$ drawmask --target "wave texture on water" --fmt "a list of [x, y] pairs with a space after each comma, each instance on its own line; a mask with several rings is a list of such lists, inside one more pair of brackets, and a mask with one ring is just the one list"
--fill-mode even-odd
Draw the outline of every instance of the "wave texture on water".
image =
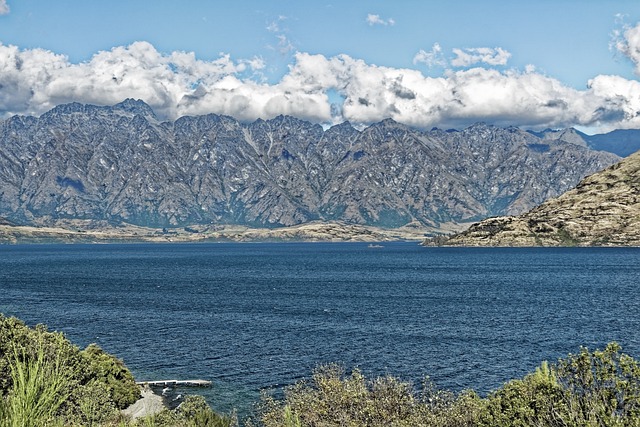
[[205, 392], [215, 408], [224, 411], [256, 401], [259, 388], [284, 386], [309, 375], [319, 363], [339, 362], [348, 369], [358, 367], [369, 376], [389, 374], [418, 383], [427, 374], [441, 387], [459, 391], [467, 387], [485, 393], [533, 370], [543, 360], [554, 361], [585, 346], [602, 348], [609, 341], [618, 341], [631, 356], [640, 357], [640, 295], [636, 290], [640, 279], [640, 248], [424, 248], [412, 243], [392, 243], [373, 249], [366, 244], [347, 243], [117, 245], [25, 245], [0, 247], [0, 312], [62, 331], [80, 347], [93, 342], [123, 359], [138, 379], [200, 378], [214, 381], [214, 389]]

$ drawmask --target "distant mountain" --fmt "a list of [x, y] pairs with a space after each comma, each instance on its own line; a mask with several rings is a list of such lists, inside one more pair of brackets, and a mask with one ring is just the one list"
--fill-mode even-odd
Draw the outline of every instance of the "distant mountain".
[[476, 221], [494, 215], [519, 214], [573, 187], [580, 179], [617, 161], [617, 156], [551, 137], [540, 138], [522, 130], [477, 124], [461, 131], [419, 131], [387, 119], [359, 131], [347, 122], [324, 130], [321, 126], [286, 116], [244, 124], [228, 116], [210, 115], [183, 118], [170, 122], [159, 122], [150, 107], [141, 101], [128, 100], [113, 106], [63, 104], [38, 117], [15, 116], [0, 123], [0, 216], [19, 224], [45, 225], [68, 219], [106, 220], [114, 224], [124, 222], [142, 226], [169, 227], [196, 224], [239, 224], [262, 227], [291, 226], [317, 220], [394, 227], [412, 223], [437, 228], [456, 223]]
[[640, 149], [640, 130], [634, 129], [630, 129], [626, 130], [615, 130], [606, 134], [590, 135], [583, 134], [583, 138], [587, 141], [588, 146], [593, 149], [611, 152], [616, 154], [622, 157], [626, 157]]
[[532, 134], [540, 138], [545, 141], [558, 141], [562, 142], [576, 145], [586, 147], [588, 146], [588, 144], [584, 137], [588, 137], [589, 136], [572, 128], [557, 130], [548, 129], [541, 132], [529, 131]]
[[590, 176], [581, 181], [575, 188], [557, 198], [548, 201], [528, 212], [519, 216], [490, 218], [472, 226], [466, 231], [438, 243], [448, 245], [485, 246], [640, 246], [640, 151], [616, 164]]
[[617, 130], [604, 134], [589, 135], [571, 128], [567, 129], [559, 130], [548, 129], [541, 132], [530, 131], [530, 133], [544, 140], [558, 140], [582, 146], [587, 146], [594, 150], [611, 152], [621, 157], [626, 157], [640, 149], [640, 130], [635, 129], [621, 130]]

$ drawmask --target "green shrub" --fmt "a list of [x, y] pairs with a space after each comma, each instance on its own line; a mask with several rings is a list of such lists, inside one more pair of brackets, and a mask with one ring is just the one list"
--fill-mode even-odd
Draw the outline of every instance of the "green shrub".
[[355, 427], [374, 426], [404, 426], [408, 427], [431, 426], [471, 426], [481, 408], [480, 399], [473, 392], [465, 392], [459, 396], [437, 390], [430, 381], [426, 381], [422, 393], [416, 393], [410, 383], [404, 382], [390, 376], [381, 377], [368, 382], [359, 370], [353, 370], [349, 376], [340, 366], [333, 364], [319, 367], [315, 370], [310, 382], [302, 381], [285, 390], [284, 401], [278, 401], [269, 395], [263, 395], [258, 414], [257, 424], [266, 427], [313, 426], [351, 426]]
[[82, 360], [79, 349], [64, 338], [63, 334], [54, 332], [48, 332], [45, 326], [39, 325], [32, 329], [16, 318], [6, 317], [0, 314], [0, 394], [6, 394], [13, 386], [13, 379], [10, 366], [14, 353], [17, 349], [24, 361], [35, 360], [40, 357], [44, 362], [61, 364], [60, 369], [70, 373], [74, 380], [80, 381]]
[[416, 393], [410, 384], [388, 376], [369, 381], [356, 369], [349, 376], [337, 365], [322, 366], [316, 369], [310, 381], [302, 381], [285, 390], [283, 399], [277, 400], [268, 394], [263, 395], [255, 424], [266, 427], [313, 426], [418, 426], [451, 427], [457, 426], [514, 427], [544, 426], [553, 427], [640, 426], [640, 364], [628, 355], [622, 353], [619, 344], [611, 343], [603, 350], [591, 352], [584, 348], [579, 353], [560, 360], [553, 366], [545, 362], [532, 373], [521, 379], [512, 380], [482, 400], [474, 391], [467, 391], [458, 395], [438, 389], [427, 378], [420, 393]]
[[219, 415], [210, 408], [202, 396], [192, 395], [188, 395], [175, 411], [180, 419], [184, 420], [185, 426], [202, 427], [230, 427], [237, 424], [234, 414], [227, 416]]
[[605, 349], [591, 352], [583, 347], [577, 355], [570, 355], [565, 359], [561, 359], [557, 365], [557, 371], [558, 381], [565, 391], [565, 401], [569, 411], [565, 422], [569, 425], [640, 426], [640, 364], [630, 356], [623, 353], [620, 345], [614, 342], [607, 345]]
[[132, 375], [122, 361], [105, 352], [97, 344], [90, 344], [86, 349], [81, 352], [84, 363], [83, 363], [85, 375], [84, 381], [87, 383], [94, 382], [99, 382], [104, 385], [115, 405], [119, 409], [123, 409], [134, 403], [140, 398], [140, 389]]
[[67, 420], [72, 420], [84, 426], [98, 426], [110, 421], [118, 418], [119, 413], [108, 389], [104, 383], [97, 381], [93, 381], [89, 383], [78, 387], [75, 393], [76, 405], [66, 416]]
[[485, 403], [485, 408], [480, 417], [479, 424], [489, 427], [510, 426], [518, 427], [533, 426], [550, 426], [563, 425], [567, 415], [567, 408], [565, 402], [565, 392], [558, 382], [556, 375], [545, 361], [533, 374], [526, 375], [522, 380], [512, 380], [499, 389], [488, 396]]
[[[269, 427], [357, 427], [380, 426], [405, 427], [519, 427], [538, 426], [553, 427], [640, 426], [640, 364], [622, 351], [618, 343], [610, 343], [605, 349], [592, 352], [585, 348], [553, 365], [544, 362], [532, 373], [509, 382], [483, 399], [471, 390], [456, 394], [437, 388], [427, 377], [417, 392], [411, 384], [390, 376], [369, 380], [357, 369], [348, 374], [337, 364], [317, 367], [310, 379], [301, 381], [286, 389], [281, 400], [264, 393], [255, 418], [246, 425]], [[200, 396], [187, 396], [180, 406], [140, 420], [128, 421], [117, 410], [137, 401], [141, 391], [122, 361], [106, 353], [94, 343], [81, 351], [60, 333], [49, 332], [42, 324], [30, 329], [17, 319], [0, 316], [0, 427], [58, 426], [237, 427], [237, 418], [232, 414], [228, 416], [216, 414]]]

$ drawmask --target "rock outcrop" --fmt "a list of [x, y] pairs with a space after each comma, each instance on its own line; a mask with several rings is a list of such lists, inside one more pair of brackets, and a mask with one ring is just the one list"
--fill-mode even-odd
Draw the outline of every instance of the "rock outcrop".
[[425, 244], [435, 244], [473, 246], [640, 246], [640, 151], [608, 168], [585, 178], [575, 188], [556, 198], [550, 200], [522, 215], [490, 218], [472, 226], [467, 230], [448, 239], [428, 240]]

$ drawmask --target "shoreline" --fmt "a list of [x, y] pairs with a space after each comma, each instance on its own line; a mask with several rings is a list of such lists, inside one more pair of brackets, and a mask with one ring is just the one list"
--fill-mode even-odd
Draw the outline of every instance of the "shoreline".
[[156, 394], [152, 388], [147, 386], [140, 386], [141, 392], [141, 397], [133, 404], [121, 411], [122, 414], [129, 417], [133, 420], [144, 417], [157, 414], [168, 408], [162, 396]]
[[399, 241], [409, 241], [422, 242], [426, 236], [440, 233], [438, 231], [413, 224], [398, 228], [388, 229], [378, 227], [334, 222], [316, 222], [287, 227], [273, 228], [253, 228], [238, 225], [198, 226], [169, 229], [161, 229], [142, 227], [126, 224], [116, 226], [88, 221], [67, 221], [51, 226], [34, 226], [0, 225], [0, 244], [23, 244], [72, 243], [94, 244], [117, 243], [210, 243], [243, 242], [361, 242], [371, 243]]

